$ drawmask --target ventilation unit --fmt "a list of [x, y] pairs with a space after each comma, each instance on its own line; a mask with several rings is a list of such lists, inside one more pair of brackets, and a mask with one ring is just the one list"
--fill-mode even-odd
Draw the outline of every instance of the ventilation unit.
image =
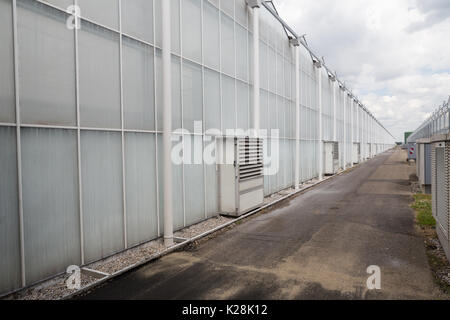
[[353, 164], [357, 164], [360, 163], [361, 149], [361, 144], [359, 143], [353, 143], [352, 154], [352, 160]]
[[247, 138], [227, 137], [218, 140], [219, 171], [220, 187], [220, 210], [223, 215], [239, 216], [251, 210], [259, 207], [263, 204], [264, 196], [263, 155], [263, 141], [259, 138]]
[[337, 173], [339, 169], [339, 143], [337, 142], [324, 142], [324, 173], [327, 175], [333, 175]]
[[450, 238], [449, 229], [450, 225], [449, 221], [450, 217], [450, 210], [449, 206], [450, 190], [449, 180], [450, 176], [450, 141], [445, 141], [441, 142], [434, 142], [432, 145], [432, 207], [433, 215], [436, 221], [436, 228], [439, 239], [444, 249], [448, 259], [450, 260]]
[[420, 185], [431, 185], [431, 145], [429, 139], [422, 139], [417, 141], [416, 148], [416, 164], [417, 174], [419, 181]]

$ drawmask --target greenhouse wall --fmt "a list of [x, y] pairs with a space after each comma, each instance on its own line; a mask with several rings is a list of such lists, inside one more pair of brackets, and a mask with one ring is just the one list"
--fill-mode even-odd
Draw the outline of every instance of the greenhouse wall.
[[[163, 231], [162, 140], [162, 46], [161, 0], [0, 0], [0, 150], [0, 293], [9, 292], [63, 272], [70, 265], [83, 265], [161, 236]], [[249, 129], [253, 127], [252, 13], [244, 0], [170, 0], [172, 13], [172, 123], [175, 134], [187, 145], [199, 143], [205, 147], [210, 143], [211, 128], [223, 133], [228, 129]], [[379, 146], [377, 151], [384, 151], [393, 144], [388, 132], [331, 80], [325, 69], [314, 67], [309, 51], [300, 46], [300, 84], [295, 81], [295, 48], [291, 45], [281, 24], [267, 11], [262, 8], [260, 18], [260, 129], [279, 129], [279, 171], [265, 178], [265, 196], [294, 185], [296, 132], [296, 85], [300, 91], [300, 155], [299, 166], [301, 183], [318, 176], [319, 126], [319, 72], [322, 72], [322, 140], [339, 142], [341, 150], [340, 163], [342, 168], [350, 166], [352, 140], [368, 139]], [[174, 229], [178, 230], [218, 214], [218, 175], [215, 164], [173, 164], [173, 187]], [[77, 27], [70, 28], [68, 22], [76, 18], [67, 11], [71, 5], [79, 6], [81, 18]]]

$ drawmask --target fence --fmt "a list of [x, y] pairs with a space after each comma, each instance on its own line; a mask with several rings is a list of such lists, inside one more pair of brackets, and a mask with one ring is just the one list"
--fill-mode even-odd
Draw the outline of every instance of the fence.
[[[47, 0], [0, 0], [0, 80], [0, 173], [0, 294], [26, 286], [64, 271], [69, 264], [83, 265], [160, 236], [163, 232], [162, 143], [162, 37], [161, 0]], [[265, 195], [294, 185], [296, 134], [296, 85], [300, 91], [300, 157], [299, 162], [300, 180], [305, 181], [318, 176], [319, 146], [322, 140], [338, 141], [343, 152], [340, 157], [341, 168], [351, 165], [352, 142], [364, 142], [365, 156], [369, 157], [367, 143], [377, 147], [374, 153], [384, 151], [394, 143], [392, 137], [356, 98], [324, 68], [316, 68], [306, 47], [300, 46], [300, 84], [295, 81], [295, 48], [291, 46], [285, 30], [268, 10], [260, 10], [260, 108], [262, 129], [279, 129], [279, 149], [280, 169], [277, 174], [265, 177]], [[171, 0], [172, 54], [172, 127], [185, 144], [198, 142], [207, 148], [210, 129], [248, 129], [252, 127], [253, 110], [252, 47], [252, 12], [243, 0]], [[218, 179], [216, 166], [203, 163], [173, 165], [173, 194], [174, 228], [179, 229], [218, 214]], [[66, 12], [69, 5], [77, 5], [81, 10], [81, 20]], [[319, 91], [321, 91], [323, 131], [319, 133]], [[201, 121], [201, 128], [194, 127], [194, 121]], [[74, 19], [76, 28], [70, 28], [69, 22]]]
[[443, 103], [438, 109], [433, 112], [431, 116], [414, 131], [408, 138], [408, 143], [413, 143], [420, 139], [429, 138], [436, 134], [447, 133], [450, 131], [450, 96], [448, 101]]

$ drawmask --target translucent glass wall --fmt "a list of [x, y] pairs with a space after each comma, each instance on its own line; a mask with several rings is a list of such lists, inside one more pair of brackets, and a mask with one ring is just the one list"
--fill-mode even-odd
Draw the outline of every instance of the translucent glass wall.
[[[65, 271], [67, 265], [88, 263], [162, 235], [163, 223], [162, 147], [161, 0], [0, 0], [0, 149], [0, 281], [0, 293], [8, 292]], [[186, 148], [208, 149], [213, 136], [224, 134], [227, 129], [251, 129], [253, 120], [252, 14], [243, 0], [170, 0], [172, 11], [172, 122], [178, 141], [174, 141], [175, 148], [181, 141]], [[279, 129], [279, 149], [267, 150], [269, 155], [278, 155], [280, 171], [265, 178], [265, 195], [293, 186], [295, 159], [295, 49], [290, 46], [284, 28], [262, 7], [260, 21], [261, 129]], [[302, 182], [318, 176], [319, 124], [319, 72], [322, 72], [322, 96], [323, 140], [330, 141], [336, 139], [346, 151], [347, 165], [351, 160], [350, 99], [329, 79], [326, 70], [314, 68], [309, 52], [300, 46], [300, 173]], [[173, 164], [174, 228], [179, 229], [218, 214], [218, 177], [215, 165], [201, 162], [196, 164]], [[75, 3], [81, 10], [80, 28], [67, 28], [72, 17], [65, 10]], [[381, 127], [376, 127], [374, 131], [382, 152], [390, 141]], [[266, 139], [275, 138], [269, 130]]]

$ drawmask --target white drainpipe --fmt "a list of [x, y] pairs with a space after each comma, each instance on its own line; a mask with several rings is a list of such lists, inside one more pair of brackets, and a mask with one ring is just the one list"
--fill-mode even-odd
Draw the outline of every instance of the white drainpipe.
[[163, 162], [164, 206], [164, 243], [167, 248], [174, 244], [173, 233], [173, 214], [172, 183], [172, 172], [171, 149], [172, 144], [171, 139], [172, 126], [171, 119], [172, 115], [171, 114], [172, 103], [171, 98], [171, 1], [161, 1], [162, 9], [162, 62], [163, 66], [162, 70], [163, 84]]

